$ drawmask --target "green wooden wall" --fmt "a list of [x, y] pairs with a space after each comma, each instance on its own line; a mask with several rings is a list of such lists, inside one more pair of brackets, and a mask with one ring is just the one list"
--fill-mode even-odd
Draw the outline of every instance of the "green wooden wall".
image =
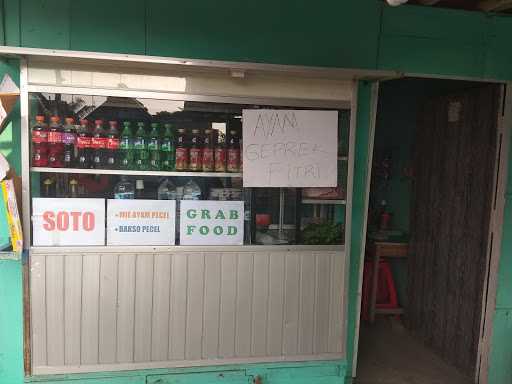
[[224, 0], [212, 2], [201, 0], [176, 1], [156, 0], [116, 0], [110, 1], [86, 0], [3, 0], [4, 16], [0, 36], [5, 45], [80, 50], [86, 50], [180, 57], [355, 68], [400, 70], [411, 73], [435, 74], [500, 79], [512, 79], [512, 51], [503, 49], [507, 45], [512, 27], [512, 17], [480, 13], [414, 6], [389, 7], [379, 0], [324, 0], [318, 3], [302, 0], [243, 2], [236, 0]]
[[[508, 49], [512, 25], [512, 17], [413, 6], [389, 7], [379, 0], [324, 0], [320, 2], [296, 0], [245, 2], [234, 0], [205, 1], [197, 0], [122, 0], [103, 1], [93, 0], [2, 0], [0, 10], [0, 44], [18, 46], [113, 52], [195, 58], [370, 69], [391, 69], [412, 73], [512, 80], [512, 50]], [[369, 101], [369, 84], [361, 84], [357, 146], [358, 153], [354, 186], [355, 208], [352, 219], [353, 230], [350, 275], [348, 352], [352, 351], [359, 251], [362, 245], [362, 217], [365, 209], [357, 196], [365, 194], [365, 187]], [[512, 227], [507, 226], [505, 231], [491, 371], [491, 383], [512, 382], [512, 348], [505, 341], [512, 336], [512, 289], [509, 269], [512, 262]], [[18, 129], [13, 125], [11, 133], [13, 145], [9, 148], [9, 137], [0, 142], [1, 151], [11, 151], [10, 157], [16, 159], [19, 144]], [[4, 264], [0, 264], [0, 278], [7, 274], [16, 280], [21, 276], [9, 271]], [[512, 210], [507, 201], [507, 223], [512, 224]], [[11, 326], [16, 328], [19, 320], [14, 312]], [[0, 357], [12, 354], [4, 351], [4, 344], [0, 344]], [[12, 351], [19, 347], [15, 338], [8, 338], [14, 342]], [[17, 369], [21, 356], [17, 356], [13, 370]], [[0, 306], [3, 298], [0, 290]], [[20, 124], [15, 118], [13, 124]]]

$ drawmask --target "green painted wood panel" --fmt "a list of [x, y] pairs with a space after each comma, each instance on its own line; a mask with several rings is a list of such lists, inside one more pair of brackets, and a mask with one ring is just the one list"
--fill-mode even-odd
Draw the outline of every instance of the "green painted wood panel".
[[456, 43], [482, 44], [486, 42], [489, 25], [489, 19], [485, 14], [477, 12], [469, 12], [450, 9], [408, 5], [397, 7], [384, 6], [382, 17], [382, 25], [381, 34], [387, 36], [403, 36], [418, 37], [434, 39], [444, 39]]
[[180, 374], [158, 375], [152, 375], [147, 377], [147, 384], [199, 384], [203, 383], [220, 384], [224, 383], [229, 384], [249, 384], [250, 378], [242, 369], [238, 371], [228, 371], [212, 372], [198, 373]]
[[22, 265], [21, 260], [0, 260], [0, 383], [4, 384], [21, 384], [23, 380], [23, 329], [22, 300], [23, 296], [22, 289]]
[[[39, 47], [59, 49], [69, 49], [70, 13], [69, 0], [23, 0], [21, 3], [21, 45], [25, 47]], [[94, 17], [94, 14], [89, 15]]]
[[371, 106], [371, 83], [365, 82], [359, 82], [357, 104], [358, 102], [356, 121], [357, 126], [356, 128], [355, 157], [354, 167], [351, 228], [350, 263], [348, 275], [349, 279], [347, 333], [346, 346], [348, 366], [347, 369], [347, 376], [351, 376], [352, 368], [352, 362], [354, 354], [354, 343], [357, 315], [358, 296], [360, 259], [362, 247], [364, 247], [365, 239], [364, 233], [365, 229], [364, 224], [365, 204], [367, 183], [369, 150]]
[[485, 64], [485, 77], [489, 78], [504, 79], [508, 80], [512, 79], [512, 50], [504, 48], [510, 46], [510, 39], [512, 28], [512, 18], [508, 16], [496, 16], [489, 20], [491, 25]]
[[227, 0], [220, 2], [206, 2], [198, 0], [176, 1], [148, 0], [147, 21], [147, 53], [151, 55], [276, 63], [324, 66], [375, 68], [381, 2], [374, 0], [363, 0], [351, 1], [349, 6], [346, 1], [326, 0], [320, 6], [307, 0], [285, 1], [262, 0], [257, 2], [244, 2], [236, 0]]
[[[116, 0], [112, 1], [92, 0], [73, 0], [71, 4], [70, 45], [72, 50], [79, 50], [138, 54], [145, 54], [145, 21], [145, 2], [137, 0]], [[170, 18], [167, 23], [173, 23]]]
[[492, 343], [493, 349], [492, 347], [489, 370], [488, 384], [503, 384], [512, 382], [512, 349], [510, 346], [510, 341], [512, 333], [512, 309], [498, 309], [494, 316]]
[[[132, 376], [114, 377], [110, 377], [104, 374], [104, 377], [92, 378], [79, 378], [81, 379], [69, 378], [70, 379], [64, 378], [60, 379], [60, 378], [49, 379], [48, 381], [42, 381], [43, 383], [50, 384], [146, 384], [146, 376], [137, 375], [135, 372]], [[23, 384], [20, 381], [19, 384]], [[12, 384], [18, 384], [17, 382]]]
[[410, 73], [423, 74], [437, 74], [480, 78], [484, 76], [484, 69], [485, 51], [483, 45], [475, 46], [468, 43], [455, 43], [440, 39], [406, 36], [382, 36], [381, 40], [378, 63], [380, 69], [398, 70]]
[[19, 46], [21, 41], [20, 32], [20, 0], [3, 0], [3, 8], [4, 16], [3, 14], [5, 29], [5, 44], [12, 46]]
[[383, 11], [379, 50], [378, 65], [379, 69], [392, 69], [412, 73], [453, 75], [459, 77], [463, 76], [480, 78], [484, 76], [485, 61], [488, 37], [490, 29], [489, 19], [483, 13], [458, 11], [426, 7], [410, 6], [401, 7], [385, 7]]

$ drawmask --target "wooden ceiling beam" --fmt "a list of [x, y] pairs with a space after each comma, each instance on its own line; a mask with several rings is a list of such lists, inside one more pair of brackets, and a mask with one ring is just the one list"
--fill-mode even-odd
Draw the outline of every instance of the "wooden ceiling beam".
[[478, 3], [477, 7], [478, 9], [489, 12], [494, 11], [494, 12], [508, 10], [508, 9], [512, 9], [512, 0], [482, 0]]

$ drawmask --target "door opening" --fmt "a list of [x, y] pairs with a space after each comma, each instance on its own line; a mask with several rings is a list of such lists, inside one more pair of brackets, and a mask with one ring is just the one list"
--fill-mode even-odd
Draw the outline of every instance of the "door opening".
[[356, 383], [454, 383], [469, 384], [478, 381], [482, 350], [483, 323], [487, 295], [496, 191], [502, 135], [499, 124], [504, 94], [502, 85], [459, 81], [409, 78], [384, 82], [380, 85], [376, 121], [361, 309], [361, 322]]

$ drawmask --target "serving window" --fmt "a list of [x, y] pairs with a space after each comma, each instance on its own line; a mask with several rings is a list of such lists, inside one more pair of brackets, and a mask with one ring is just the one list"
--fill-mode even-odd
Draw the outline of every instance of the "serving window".
[[243, 110], [268, 109], [292, 109], [286, 107], [177, 100], [162, 100], [112, 96], [80, 95], [34, 92], [29, 94], [30, 153], [32, 221], [32, 246], [85, 245], [242, 245], [315, 245], [342, 244], [344, 240], [349, 126], [350, 111], [338, 109], [337, 187], [289, 188], [261, 187], [243, 188]]

